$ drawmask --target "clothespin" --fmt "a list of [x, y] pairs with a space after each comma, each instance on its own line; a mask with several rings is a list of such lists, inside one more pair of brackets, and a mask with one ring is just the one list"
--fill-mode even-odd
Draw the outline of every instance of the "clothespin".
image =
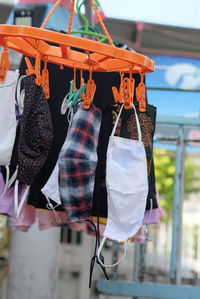
[[124, 74], [120, 74], [120, 83], [119, 92], [118, 89], [114, 86], [112, 87], [112, 91], [114, 99], [116, 103], [122, 103], [123, 101], [123, 96], [124, 84], [123, 77], [124, 79]]
[[130, 109], [134, 106], [132, 104], [133, 102], [133, 88], [132, 83], [130, 79], [131, 78], [124, 78], [124, 92], [123, 90], [124, 98], [124, 108], [126, 109]]
[[25, 57], [25, 61], [27, 66], [26, 75], [29, 75], [34, 74], [36, 76], [35, 83], [39, 86], [40, 86], [42, 82], [41, 73], [41, 54], [38, 52], [36, 55], [35, 62], [35, 66], [33, 67], [28, 57]]
[[133, 104], [134, 98], [133, 100], [134, 92], [135, 81], [134, 78], [132, 76], [132, 68], [130, 71], [129, 78], [127, 77], [123, 79], [123, 95], [124, 107], [125, 109], [129, 109], [133, 108]]
[[61, 114], [65, 114], [68, 108], [73, 108], [78, 102], [81, 98], [82, 95], [86, 88], [86, 84], [83, 84], [80, 88], [79, 90], [74, 89], [74, 81], [73, 79], [70, 83], [70, 90], [68, 94], [65, 97], [62, 103], [61, 108]]
[[139, 103], [139, 111], [141, 112], [145, 112], [146, 110], [146, 94], [144, 80], [144, 73], [139, 74], [141, 75], [141, 81], [136, 89], [136, 94], [137, 100]]
[[1, 56], [0, 65], [0, 82], [6, 81], [5, 80], [7, 71], [9, 70], [10, 66], [9, 56], [8, 49], [6, 43], [5, 41], [5, 44], [4, 49]]
[[89, 109], [93, 100], [96, 89], [96, 85], [93, 79], [92, 78], [92, 73], [90, 70], [90, 75], [89, 79], [87, 83], [85, 92], [82, 94], [83, 106], [84, 109]]
[[47, 68], [47, 61], [44, 60], [44, 67], [42, 71], [42, 78], [41, 76], [42, 85], [46, 99], [49, 99], [50, 97], [49, 81], [49, 72]]
[[81, 98], [81, 97], [84, 92], [86, 88], [86, 84], [83, 84], [78, 90], [74, 89], [74, 81], [73, 79], [70, 83], [70, 90], [68, 94], [66, 103], [70, 104], [70, 106], [74, 107]]
[[83, 71], [81, 68], [80, 73], [80, 87], [84, 84]]
[[134, 103], [134, 92], [135, 84], [135, 80], [132, 76], [132, 72], [130, 72], [130, 77], [129, 75], [130, 81], [131, 93], [133, 97], [132, 103], [133, 101]]

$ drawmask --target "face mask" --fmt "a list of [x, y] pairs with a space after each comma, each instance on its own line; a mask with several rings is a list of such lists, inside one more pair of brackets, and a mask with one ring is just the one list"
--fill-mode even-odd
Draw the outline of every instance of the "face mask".
[[[138, 140], [127, 139], [120, 137], [114, 135], [123, 107], [122, 105], [111, 135], [109, 141], [107, 153], [106, 178], [106, 185], [108, 196], [108, 217], [103, 239], [98, 250], [98, 256], [99, 256], [106, 238], [119, 242], [126, 242], [129, 238], [134, 236], [141, 227], [144, 215], [148, 190], [147, 171], [147, 166], [145, 150], [142, 140], [140, 126], [137, 114], [134, 106], [133, 106], [135, 113], [138, 135]], [[119, 262], [118, 260], [117, 264], [125, 257], [125, 253]], [[103, 266], [109, 267], [107, 264]], [[101, 260], [98, 261], [102, 264]]]
[[54, 206], [54, 208], [61, 204], [60, 196], [59, 192], [59, 188], [58, 179], [59, 173], [58, 162], [57, 162], [54, 169], [49, 178], [46, 184], [45, 185], [41, 190], [41, 191], [45, 196], [49, 198], [55, 202], [56, 206]]
[[[15, 213], [18, 215], [28, 194], [30, 186], [32, 183], [35, 177], [42, 167], [46, 160], [51, 146], [53, 135], [53, 126], [49, 106], [44, 94], [42, 87], [35, 85], [35, 76], [31, 75], [27, 76], [23, 79], [25, 92], [23, 113], [20, 120], [20, 130], [18, 148], [18, 166], [16, 175], [17, 179], [15, 183]], [[28, 186], [20, 203], [18, 207], [18, 188], [19, 182], [28, 185]]]
[[[58, 214], [55, 209], [57, 207], [62, 204], [61, 203], [59, 191], [59, 179], [58, 181], [59, 175], [59, 171], [58, 162], [57, 162], [48, 180], [45, 185], [41, 190], [41, 191], [44, 195], [47, 201], [47, 205], [46, 206], [48, 209], [53, 211], [56, 220], [59, 224], [61, 221], [61, 220]], [[54, 203], [55, 201], [55, 205], [50, 202], [50, 198]]]
[[59, 156], [59, 184], [61, 201], [70, 221], [72, 222], [86, 219], [90, 217], [92, 206], [94, 186], [96, 165], [97, 165], [97, 150], [98, 138], [101, 121], [101, 111], [92, 104], [88, 110], [82, 108], [82, 103], [80, 103], [74, 116], [66, 139]]
[[6, 166], [6, 178], [5, 187], [1, 196], [3, 196], [7, 190], [9, 177], [9, 168], [11, 157], [15, 139], [17, 122], [16, 120], [15, 105], [15, 92], [18, 78], [19, 74], [18, 71], [8, 71], [6, 78], [4, 82], [0, 82], [0, 166]]

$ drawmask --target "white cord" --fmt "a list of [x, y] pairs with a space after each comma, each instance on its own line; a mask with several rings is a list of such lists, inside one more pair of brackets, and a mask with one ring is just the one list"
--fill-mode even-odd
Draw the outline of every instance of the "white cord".
[[53, 211], [55, 219], [56, 219], [57, 223], [61, 223], [61, 220], [58, 214], [55, 209], [55, 208], [59, 206], [61, 204], [58, 204], [54, 206], [53, 205], [50, 201], [48, 197], [48, 196], [45, 195], [47, 202], [48, 202], [46, 206], [47, 208], [48, 209]]
[[98, 261], [102, 266], [107, 268], [111, 268], [116, 266], [124, 260], [126, 256], [127, 250], [127, 246], [126, 246], [127, 244], [128, 243], [124, 242], [124, 253], [122, 257], [115, 263], [111, 265], [107, 265], [102, 262], [100, 258], [100, 254], [104, 244], [106, 240], [106, 236], [104, 236], [97, 251], [97, 255]]

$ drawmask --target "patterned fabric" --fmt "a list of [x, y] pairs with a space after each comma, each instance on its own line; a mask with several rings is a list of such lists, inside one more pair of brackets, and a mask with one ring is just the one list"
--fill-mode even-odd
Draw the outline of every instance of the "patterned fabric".
[[25, 91], [24, 108], [20, 123], [20, 132], [18, 148], [18, 173], [17, 178], [19, 181], [28, 185], [31, 185], [35, 176], [40, 170], [46, 160], [47, 159], [53, 136], [53, 129], [49, 107], [43, 91], [41, 87], [35, 84], [35, 75], [31, 75], [26, 77], [23, 79]]
[[89, 110], [82, 109], [82, 104], [79, 104], [77, 111], [74, 116], [68, 135], [60, 153], [59, 160], [59, 180], [61, 201], [70, 221], [77, 221], [89, 218], [91, 212], [95, 177], [95, 171], [97, 163], [97, 150], [98, 138], [102, 115], [100, 109], [96, 108], [93, 104]]

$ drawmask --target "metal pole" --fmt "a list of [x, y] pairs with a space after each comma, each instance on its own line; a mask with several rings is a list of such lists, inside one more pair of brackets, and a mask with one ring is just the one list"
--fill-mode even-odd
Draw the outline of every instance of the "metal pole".
[[[116, 243], [114, 242], [112, 246], [112, 262], [110, 263], [114, 264], [116, 263], [118, 259], [119, 247], [118, 243]], [[118, 266], [118, 265], [112, 268], [111, 269], [111, 280], [117, 280], [118, 272], [117, 274]]]
[[[134, 282], [139, 282], [140, 272], [141, 267], [140, 262], [141, 261], [140, 256], [140, 244], [136, 243], [135, 242], [134, 251], [134, 267], [133, 278]], [[134, 299], [138, 299], [138, 297], [134, 297], [136, 296], [132, 297]]]
[[172, 244], [171, 261], [170, 266], [170, 279], [171, 283], [176, 284], [181, 284], [181, 253], [182, 231], [182, 218], [183, 198], [184, 176], [184, 151], [185, 147], [184, 144], [184, 129], [182, 125], [179, 125], [179, 129], [177, 146], [176, 157], [176, 165], [175, 180], [174, 189], [173, 212], [173, 221]]

